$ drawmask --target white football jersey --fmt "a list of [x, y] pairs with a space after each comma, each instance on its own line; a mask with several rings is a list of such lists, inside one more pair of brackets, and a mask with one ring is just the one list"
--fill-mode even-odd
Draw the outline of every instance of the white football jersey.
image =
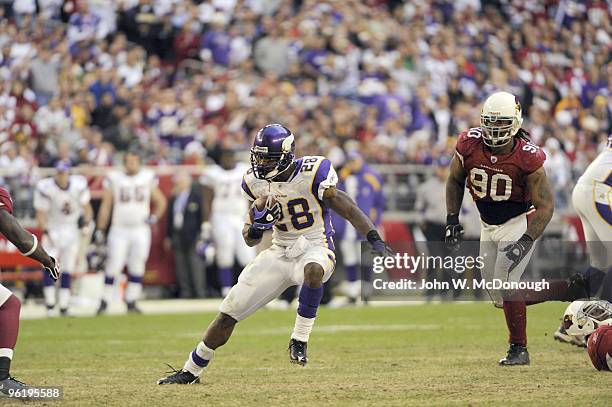
[[603, 241], [609, 241], [612, 237], [612, 136], [610, 136], [606, 147], [587, 168], [584, 173], [578, 180], [575, 189], [581, 188], [586, 193], [578, 198], [589, 202], [588, 206], [595, 209], [593, 212], [589, 211], [590, 215], [583, 215], [588, 217], [590, 222], [594, 225], [600, 224], [600, 229], [599, 238]]
[[582, 176], [578, 179], [577, 183], [585, 183], [589, 185], [599, 182], [605, 184], [607, 181], [608, 187], [612, 187], [612, 136], [609, 136], [607, 145], [604, 149], [587, 168]]
[[66, 228], [78, 228], [78, 219], [82, 213], [82, 207], [89, 202], [91, 197], [87, 182], [83, 176], [77, 175], [69, 175], [69, 181], [67, 189], [60, 188], [53, 177], [42, 179], [37, 183], [34, 194], [34, 209], [47, 213], [47, 221], [49, 229]]
[[334, 249], [333, 236], [334, 232], [331, 222], [331, 210], [323, 201], [323, 194], [326, 189], [337, 186], [338, 178], [336, 172], [328, 159], [321, 156], [306, 156], [297, 160], [295, 171], [287, 182], [270, 182], [256, 178], [250, 168], [243, 177], [242, 188], [244, 196], [251, 201], [261, 197], [272, 195], [281, 204], [282, 216], [275, 226], [273, 233], [273, 244], [290, 247], [300, 236], [304, 236], [311, 244], [324, 246], [332, 250]]
[[142, 169], [134, 175], [129, 175], [120, 170], [111, 170], [107, 175], [103, 186], [111, 188], [113, 195], [112, 225], [122, 227], [143, 226], [150, 214], [150, 204], [151, 192], [157, 185], [157, 179], [154, 172], [148, 169]]
[[248, 203], [243, 198], [240, 185], [244, 174], [250, 166], [244, 163], [237, 163], [233, 169], [226, 170], [219, 166], [215, 165], [208, 168], [200, 179], [201, 184], [205, 185], [214, 190], [214, 197], [212, 205], [212, 214], [220, 214], [242, 217], [248, 208]]

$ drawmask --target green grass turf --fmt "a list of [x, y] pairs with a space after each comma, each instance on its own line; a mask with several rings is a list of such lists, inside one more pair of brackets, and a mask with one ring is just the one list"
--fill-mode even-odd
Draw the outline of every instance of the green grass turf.
[[471, 304], [446, 303], [431, 305], [321, 309], [309, 345], [310, 364], [304, 368], [289, 364], [286, 349], [295, 314], [289, 311], [261, 311], [239, 324], [229, 343], [216, 352], [215, 359], [202, 377], [204, 383], [193, 386], [157, 386], [154, 382], [166, 372], [165, 361], [181, 368], [189, 351], [195, 346], [214, 314], [194, 314], [58, 319], [23, 321], [12, 370], [14, 375], [32, 385], [63, 385], [65, 398], [61, 404], [79, 406], [102, 405], [182, 406], [225, 405], [489, 405], [609, 405], [612, 374], [596, 371], [591, 365], [585, 350], [554, 342], [552, 336], [565, 305], [558, 302], [528, 307], [528, 327], [532, 364], [528, 367], [503, 368], [496, 365], [506, 350], [506, 331], [502, 312], [485, 303]]

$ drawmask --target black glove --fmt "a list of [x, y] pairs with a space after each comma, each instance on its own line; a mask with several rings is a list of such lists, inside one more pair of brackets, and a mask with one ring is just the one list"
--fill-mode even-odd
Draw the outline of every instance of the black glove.
[[384, 257], [393, 256], [393, 251], [380, 236], [376, 230], [372, 230], [367, 233], [366, 237], [372, 248], [377, 254]]
[[459, 223], [458, 213], [453, 215], [447, 215], [447, 221], [446, 223], [444, 241], [451, 246], [452, 250], [457, 250], [459, 247], [459, 243], [463, 240], [464, 230], [462, 226]]
[[44, 266], [44, 269], [54, 281], [57, 281], [60, 275], [60, 270], [58, 262], [52, 257], [50, 257], [52, 261], [51, 265]]
[[508, 270], [509, 275], [514, 269], [523, 259], [529, 252], [534, 242], [533, 238], [526, 234], [524, 234], [514, 243], [510, 244], [502, 249], [500, 250], [506, 253], [506, 257], [512, 262]]
[[87, 221], [83, 215], [80, 215], [78, 219], [78, 228], [81, 229], [85, 228], [89, 222], [87, 222]]

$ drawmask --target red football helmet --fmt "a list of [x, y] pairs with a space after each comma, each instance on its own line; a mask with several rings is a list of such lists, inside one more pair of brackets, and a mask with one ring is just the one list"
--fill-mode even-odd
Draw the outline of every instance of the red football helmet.
[[588, 343], [588, 352], [593, 364], [597, 370], [612, 371], [612, 325], [600, 326], [594, 333], [589, 336]]

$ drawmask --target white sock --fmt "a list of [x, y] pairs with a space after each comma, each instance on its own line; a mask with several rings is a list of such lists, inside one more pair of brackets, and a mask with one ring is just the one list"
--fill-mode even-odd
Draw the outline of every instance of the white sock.
[[314, 325], [315, 318], [306, 318], [296, 314], [296, 319], [293, 331], [291, 338], [303, 342], [308, 342], [310, 334]]
[[58, 300], [59, 308], [62, 309], [67, 309], [69, 305], [71, 294], [71, 290], [68, 288], [60, 288], [59, 291], [59, 296]]
[[361, 287], [361, 280], [357, 280], [352, 282], [347, 282], [347, 296], [352, 299], [354, 299], [358, 298], [360, 293]]
[[13, 349], [9, 348], [0, 348], [0, 357], [7, 357], [12, 360], [13, 356]]
[[190, 353], [188, 358], [183, 368], [183, 370], [187, 371], [191, 373], [196, 376], [200, 376], [203, 370], [209, 363], [212, 359], [214, 355], [214, 350], [209, 348], [205, 345], [203, 341], [200, 341], [196, 348]]
[[53, 285], [49, 286], [44, 286], [43, 289], [43, 293], [46, 305], [51, 307], [55, 306], [56, 300], [55, 294], [56, 292], [56, 287]]
[[142, 290], [142, 283], [130, 282], [128, 282], [128, 283], [125, 296], [125, 301], [128, 303], [134, 302], [140, 299], [141, 294]]

